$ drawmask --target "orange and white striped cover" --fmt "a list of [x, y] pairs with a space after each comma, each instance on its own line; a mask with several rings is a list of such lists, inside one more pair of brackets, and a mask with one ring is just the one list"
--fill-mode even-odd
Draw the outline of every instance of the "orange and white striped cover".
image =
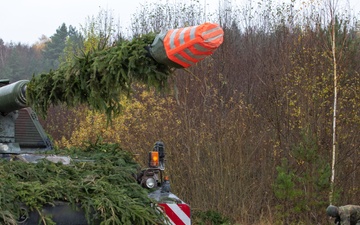
[[196, 26], [188, 27], [177, 29], [169, 30], [166, 34], [164, 38], [164, 45], [167, 56], [170, 60], [179, 65], [186, 68], [195, 64], [210, 55], [222, 44], [223, 40], [223, 30], [218, 24], [212, 23], [206, 23]]

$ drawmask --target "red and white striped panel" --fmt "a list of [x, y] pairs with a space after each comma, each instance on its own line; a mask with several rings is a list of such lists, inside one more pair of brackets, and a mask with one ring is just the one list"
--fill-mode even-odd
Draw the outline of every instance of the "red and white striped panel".
[[158, 204], [165, 213], [169, 219], [172, 225], [191, 225], [190, 213], [190, 209], [189, 205], [185, 204], [179, 204], [171, 203], [173, 204], [163, 203]]

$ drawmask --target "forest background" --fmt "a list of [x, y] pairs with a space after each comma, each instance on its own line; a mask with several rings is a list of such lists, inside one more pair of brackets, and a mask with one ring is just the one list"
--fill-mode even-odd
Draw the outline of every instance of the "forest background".
[[[295, 1], [278, 5], [269, 0], [263, 0], [240, 8], [228, 4], [219, 7], [215, 13], [207, 14], [198, 2], [170, 4], [151, 4], [134, 14], [130, 28], [133, 36], [125, 38], [109, 11], [101, 10], [97, 16], [88, 18], [88, 22], [79, 28], [62, 23], [51, 38], [43, 37], [36, 43], [30, 46], [19, 43], [6, 43], [0, 38], [0, 77], [15, 81], [21, 79], [30, 79], [37, 74], [57, 68], [74, 54], [105, 44], [110, 47], [115, 40], [133, 38], [145, 33], [163, 31], [168, 29], [201, 24], [206, 21], [219, 23], [224, 30], [224, 42], [212, 56], [187, 70], [178, 69], [169, 82], [167, 91], [159, 93], [140, 84], [134, 85], [132, 98], [123, 99], [124, 112], [107, 125], [105, 115], [94, 112], [86, 106], [70, 108], [63, 105], [51, 107], [46, 118], [42, 118], [41, 122], [58, 147], [80, 146], [86, 143], [101, 140], [120, 143], [123, 148], [139, 155], [145, 155], [157, 139], [165, 142], [167, 154], [167, 172], [170, 176], [174, 193], [191, 205], [195, 224], [205, 224], [205, 219], [215, 224], [331, 224], [325, 214], [325, 210], [330, 201], [333, 147], [334, 73], [338, 76], [337, 89], [336, 152], [333, 205], [360, 204], [360, 138], [360, 63], [360, 41], [358, 19], [345, 10], [336, 10], [330, 1], [323, 4], [305, 3], [295, 8]], [[147, 160], [139, 158], [141, 164]]]

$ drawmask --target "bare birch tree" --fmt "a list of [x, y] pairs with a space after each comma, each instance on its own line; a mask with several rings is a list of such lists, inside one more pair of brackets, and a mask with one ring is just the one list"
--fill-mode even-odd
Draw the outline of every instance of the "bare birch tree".
[[334, 90], [333, 111], [333, 128], [332, 133], [333, 131], [332, 138], [332, 160], [331, 179], [329, 199], [330, 204], [332, 204], [333, 200], [334, 192], [335, 174], [336, 152], [336, 127], [337, 105], [337, 71], [336, 50], [336, 43], [335, 18], [336, 6], [337, 0], [329, 0], [329, 9], [331, 18], [331, 44], [332, 54], [333, 64], [334, 86]]

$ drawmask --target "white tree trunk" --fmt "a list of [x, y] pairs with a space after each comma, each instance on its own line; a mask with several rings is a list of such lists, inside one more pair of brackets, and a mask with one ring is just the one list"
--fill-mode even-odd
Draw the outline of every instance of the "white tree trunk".
[[333, 117], [333, 127], [332, 150], [332, 154], [331, 185], [330, 183], [331, 188], [329, 197], [330, 203], [331, 205], [333, 201], [334, 192], [335, 176], [336, 151], [336, 127], [337, 105], [337, 68], [336, 53], [336, 49], [335, 20], [335, 0], [333, 0], [330, 4], [331, 19], [332, 27], [331, 35], [332, 35], [331, 39], [332, 43], [333, 68], [334, 82], [334, 86]]

